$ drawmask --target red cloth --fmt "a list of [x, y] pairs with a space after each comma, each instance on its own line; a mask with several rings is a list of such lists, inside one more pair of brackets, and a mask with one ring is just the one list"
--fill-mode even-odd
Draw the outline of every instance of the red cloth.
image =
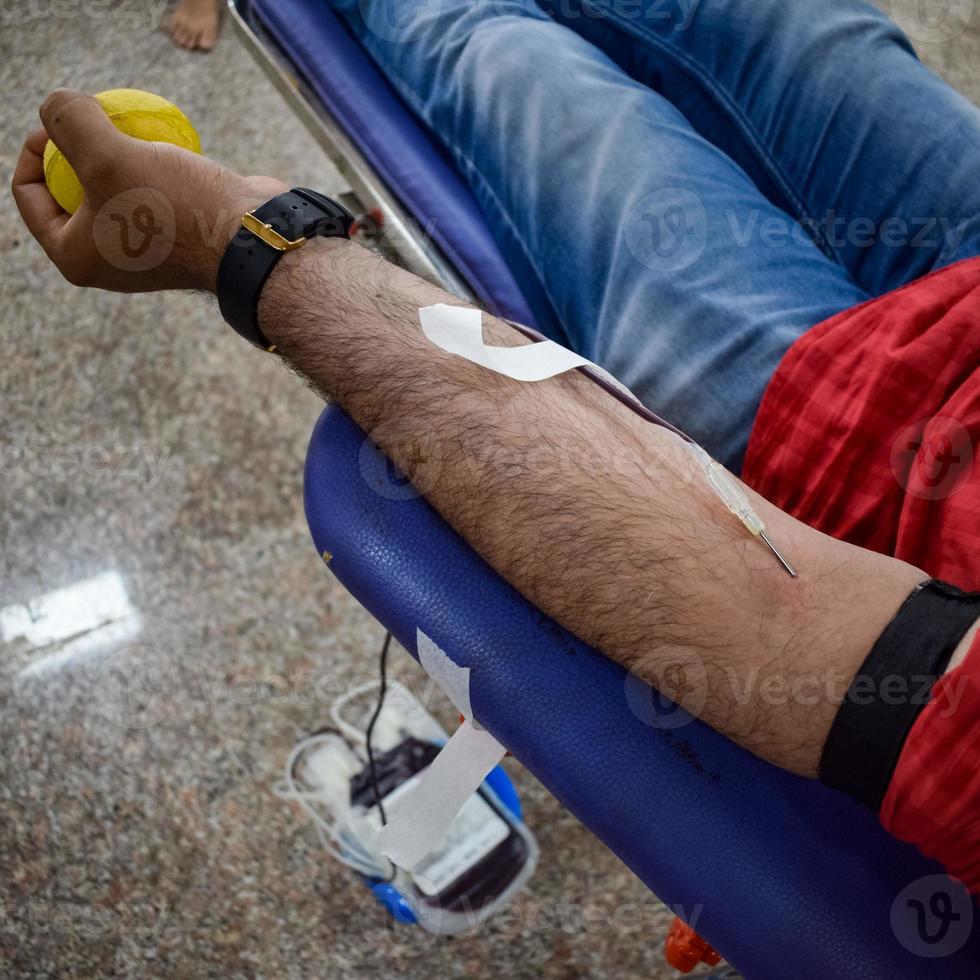
[[909, 735], [879, 814], [882, 824], [895, 836], [914, 843], [925, 853], [937, 859], [974, 893], [980, 893], [980, 724], [980, 644], [974, 643], [964, 663], [940, 679], [933, 688], [932, 699], [919, 716]]
[[[908, 561], [934, 576], [971, 591], [980, 590], [980, 259], [970, 259], [933, 273], [898, 290], [841, 313], [804, 334], [786, 353], [767, 389], [750, 440], [742, 478], [769, 500], [808, 524], [834, 536]], [[906, 743], [879, 815], [886, 829], [940, 860], [974, 892], [980, 892], [980, 637], [963, 666], [937, 683], [932, 702], [921, 712]]]

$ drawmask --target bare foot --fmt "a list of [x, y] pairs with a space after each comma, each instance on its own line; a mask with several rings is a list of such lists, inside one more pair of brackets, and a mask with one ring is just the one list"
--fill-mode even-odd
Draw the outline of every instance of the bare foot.
[[215, 45], [217, 38], [219, 18], [219, 0], [180, 0], [170, 21], [169, 32], [175, 44], [189, 50], [210, 51]]

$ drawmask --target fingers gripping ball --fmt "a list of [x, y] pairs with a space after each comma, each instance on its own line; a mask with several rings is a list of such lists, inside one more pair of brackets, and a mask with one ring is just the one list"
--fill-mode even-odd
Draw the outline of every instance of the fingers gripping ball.
[[[117, 129], [130, 136], [147, 141], [171, 143], [196, 153], [201, 153], [200, 140], [190, 121], [179, 108], [158, 95], [134, 89], [116, 89], [98, 93], [95, 97]], [[75, 213], [82, 204], [84, 197], [83, 189], [72, 167], [50, 139], [46, 145], [43, 158], [43, 167], [46, 184], [55, 201], [68, 213]]]

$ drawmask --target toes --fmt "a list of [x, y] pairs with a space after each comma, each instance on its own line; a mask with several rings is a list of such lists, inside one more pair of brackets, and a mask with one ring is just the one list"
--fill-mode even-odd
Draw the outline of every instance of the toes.
[[174, 43], [187, 50], [199, 50], [205, 52], [212, 50], [216, 43], [218, 32], [218, 17], [187, 16], [179, 9], [172, 15], [168, 28], [169, 33]]
[[193, 50], [195, 35], [190, 25], [183, 19], [175, 15], [170, 24], [170, 35], [175, 44], [187, 50]]

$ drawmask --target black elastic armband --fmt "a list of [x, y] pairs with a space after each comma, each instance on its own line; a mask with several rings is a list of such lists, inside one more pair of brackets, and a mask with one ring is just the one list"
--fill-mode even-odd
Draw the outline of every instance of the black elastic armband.
[[934, 683], [945, 671], [956, 647], [980, 615], [980, 593], [965, 593], [943, 582], [931, 580], [917, 586], [879, 637], [851, 684], [832, 725], [823, 750], [819, 770], [820, 780], [879, 811], [907, 737], [921, 710], [928, 704]]

